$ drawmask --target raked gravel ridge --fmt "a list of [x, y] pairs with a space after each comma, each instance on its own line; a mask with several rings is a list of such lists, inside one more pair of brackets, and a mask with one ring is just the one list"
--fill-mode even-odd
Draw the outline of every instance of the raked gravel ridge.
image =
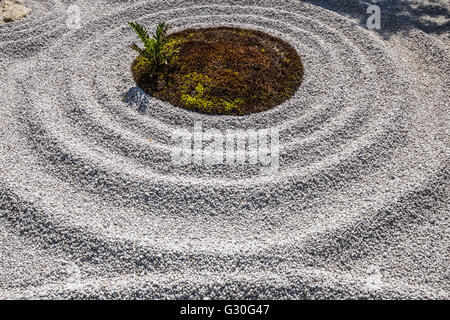
[[[20, 21], [0, 24], [0, 299], [108, 298], [117, 299], [193, 299], [244, 298], [296, 299], [357, 298], [446, 299], [450, 298], [449, 249], [449, 108], [450, 102], [449, 7], [448, 1], [380, 1], [382, 22], [380, 31], [366, 28], [368, 2], [359, 1], [327, 1], [255, 0], [75, 1], [81, 11], [81, 29], [73, 29], [67, 13], [73, 1], [27, 0], [32, 13]], [[294, 97], [270, 111], [243, 117], [211, 116], [190, 112], [147, 97], [138, 101], [129, 67], [135, 53], [126, 46], [138, 39], [125, 22], [134, 20], [153, 28], [160, 19], [172, 23], [175, 31], [190, 27], [231, 25], [262, 30], [290, 42], [299, 52], [305, 67], [304, 81]], [[251, 166], [174, 166], [171, 160], [172, 132], [182, 127], [191, 130], [195, 122], [217, 130], [278, 128], [281, 148], [279, 173], [270, 175]]]

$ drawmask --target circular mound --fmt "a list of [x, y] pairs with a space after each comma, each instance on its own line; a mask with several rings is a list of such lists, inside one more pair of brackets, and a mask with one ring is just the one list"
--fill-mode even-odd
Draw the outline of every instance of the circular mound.
[[303, 67], [300, 57], [292, 46], [284, 41], [260, 31], [229, 27], [217, 27], [213, 28], [189, 29], [169, 35], [168, 46], [177, 47], [181, 50], [170, 65], [166, 67], [155, 88], [154, 80], [141, 69], [137, 68], [138, 58], [133, 61], [132, 70], [135, 81], [144, 91], [159, 99], [183, 108], [209, 114], [242, 115], [265, 111], [282, 103], [294, 95], [301, 83], [303, 74]]

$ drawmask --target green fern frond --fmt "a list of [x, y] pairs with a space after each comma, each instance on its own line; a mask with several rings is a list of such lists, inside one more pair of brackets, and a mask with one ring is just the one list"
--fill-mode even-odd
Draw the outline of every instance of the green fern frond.
[[168, 31], [170, 28], [171, 27], [164, 22], [160, 22], [157, 27], [154, 37], [154, 38], [157, 42], [164, 43], [166, 40]]
[[129, 26], [135, 31], [140, 38], [144, 45], [150, 40], [148, 32], [143, 26], [137, 23], [132, 22], [128, 22]]
[[161, 72], [162, 67], [171, 63], [173, 57], [179, 52], [179, 48], [175, 48], [173, 45], [167, 46], [169, 42], [168, 35], [168, 31], [171, 26], [163, 22], [158, 23], [156, 30], [152, 38], [150, 38], [147, 30], [140, 24], [132, 22], [128, 22], [129, 26], [134, 30], [144, 44], [144, 48], [143, 49], [133, 43], [130, 48], [138, 52], [140, 57], [139, 62], [136, 67], [138, 68], [145, 69], [149, 72], [158, 74], [157, 73]]
[[132, 49], [138, 52], [141, 56], [145, 56], [146, 54], [144, 50], [139, 47], [134, 43], [133, 44], [129, 46]]

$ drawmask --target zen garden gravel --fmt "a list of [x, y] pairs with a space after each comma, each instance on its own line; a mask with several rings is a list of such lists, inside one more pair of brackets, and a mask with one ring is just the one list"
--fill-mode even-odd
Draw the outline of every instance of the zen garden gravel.
[[[23, 3], [33, 11], [26, 17], [0, 26], [0, 299], [108, 298], [117, 299], [347, 299], [449, 299], [449, 96], [450, 78], [448, 1], [376, 1], [381, 8], [381, 29], [368, 29], [369, 2], [346, 0], [317, 1], [261, 0], [76, 1], [56, 0], [28, 0]], [[135, 20], [152, 30], [160, 20], [173, 24], [175, 32], [186, 28], [232, 26], [260, 30], [289, 42], [302, 58], [305, 71], [303, 82], [294, 97], [269, 111], [241, 117], [205, 115], [181, 109], [143, 94], [132, 80], [130, 65], [136, 54], [127, 46], [138, 39], [126, 22]], [[260, 164], [175, 165], [173, 161], [173, 132], [182, 129], [190, 131], [201, 123], [202, 130], [276, 130], [280, 147], [276, 171], [266, 171]]]

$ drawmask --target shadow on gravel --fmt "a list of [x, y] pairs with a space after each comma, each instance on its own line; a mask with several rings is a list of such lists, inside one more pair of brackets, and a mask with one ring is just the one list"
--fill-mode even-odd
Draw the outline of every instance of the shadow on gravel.
[[127, 91], [128, 92], [123, 95], [123, 100], [127, 105], [129, 107], [133, 109], [136, 109], [139, 113], [144, 114], [146, 113], [149, 103], [149, 99], [145, 92], [140, 88], [136, 86]]
[[[428, 34], [433, 34], [442, 35], [450, 32], [450, 12], [448, 4], [439, 3], [419, 4], [414, 1], [408, 0], [377, 0], [369, 1], [347, 0], [329, 0], [325, 1], [305, 0], [307, 2], [344, 15], [359, 20], [359, 25], [366, 26], [367, 20], [371, 14], [367, 14], [367, 8], [371, 5], [376, 5], [380, 7], [381, 11], [381, 30], [371, 30], [377, 32], [387, 40], [393, 35], [399, 33], [408, 34], [410, 30], [418, 29]], [[441, 22], [436, 20], [440, 18]]]

